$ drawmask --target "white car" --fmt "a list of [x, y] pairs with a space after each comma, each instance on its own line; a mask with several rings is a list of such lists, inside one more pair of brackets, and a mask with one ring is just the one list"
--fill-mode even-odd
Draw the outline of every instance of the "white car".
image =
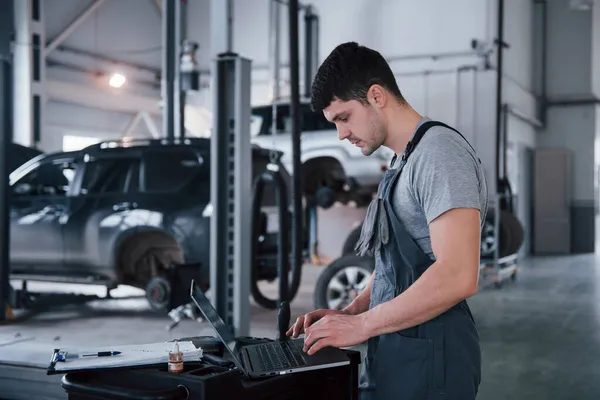
[[[360, 149], [346, 140], [340, 141], [335, 125], [326, 120], [322, 113], [313, 112], [306, 101], [300, 102], [301, 123], [301, 156], [303, 185], [306, 196], [315, 198], [319, 206], [326, 208], [336, 202], [347, 203], [353, 200], [359, 208], [368, 205], [377, 187], [393, 156], [393, 152], [385, 148], [379, 149], [370, 156], [364, 156]], [[251, 127], [252, 143], [264, 148], [272, 148], [283, 152], [282, 162], [291, 175], [293, 175], [290, 106], [289, 102], [277, 103], [277, 115], [276, 134], [272, 135], [273, 105], [253, 106]]]

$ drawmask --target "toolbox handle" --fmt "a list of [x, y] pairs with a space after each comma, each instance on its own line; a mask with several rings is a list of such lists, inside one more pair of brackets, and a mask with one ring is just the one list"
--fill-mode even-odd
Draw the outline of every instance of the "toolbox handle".
[[190, 394], [189, 390], [183, 385], [179, 385], [175, 388], [166, 390], [150, 392], [146, 391], [125, 390], [120, 387], [102, 386], [92, 385], [80, 382], [75, 382], [67, 377], [68, 374], [62, 377], [61, 382], [62, 387], [69, 393], [77, 393], [98, 396], [104, 398], [130, 400], [187, 400]]

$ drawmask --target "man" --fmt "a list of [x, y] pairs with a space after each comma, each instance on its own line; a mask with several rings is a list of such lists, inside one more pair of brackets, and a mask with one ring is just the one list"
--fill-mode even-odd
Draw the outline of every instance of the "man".
[[360, 254], [370, 253], [375, 258], [375, 270], [367, 287], [343, 310], [317, 310], [299, 317], [287, 334], [294, 337], [305, 332], [304, 349], [309, 355], [326, 346], [346, 347], [368, 342], [360, 385], [362, 399], [474, 399], [477, 395], [481, 373], [481, 355], [477, 329], [465, 299], [477, 292], [481, 227], [487, 211], [487, 186], [481, 163], [474, 150], [462, 135], [449, 127], [422, 117], [403, 98], [388, 64], [378, 52], [352, 42], [338, 45], [320, 67], [312, 84], [311, 105], [313, 111], [322, 111], [328, 120], [336, 124], [340, 140], [349, 140], [367, 156], [382, 146], [392, 149], [396, 155], [380, 184], [377, 198], [369, 206], [357, 248]]

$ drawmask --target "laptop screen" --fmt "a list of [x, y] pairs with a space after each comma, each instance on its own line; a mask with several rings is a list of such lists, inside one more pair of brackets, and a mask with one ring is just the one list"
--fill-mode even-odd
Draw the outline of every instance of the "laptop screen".
[[235, 362], [240, 370], [245, 371], [242, 364], [236, 353], [236, 343], [235, 336], [224, 322], [201, 289], [192, 281], [191, 288], [191, 297], [198, 307], [206, 319], [213, 327], [220, 338], [233, 357]]

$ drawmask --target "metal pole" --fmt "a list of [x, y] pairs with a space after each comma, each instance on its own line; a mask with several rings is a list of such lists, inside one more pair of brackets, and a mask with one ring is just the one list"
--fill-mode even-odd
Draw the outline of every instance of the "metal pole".
[[295, 292], [301, 281], [301, 272], [303, 261], [302, 247], [303, 239], [302, 183], [301, 168], [301, 121], [299, 91], [299, 65], [298, 4], [298, 0], [290, 0], [288, 8], [289, 40], [290, 82], [291, 105], [290, 110], [290, 115], [292, 122], [292, 153], [293, 177], [292, 194], [293, 216], [292, 222], [293, 240], [294, 279], [292, 281], [293, 286], [290, 291]]
[[305, 51], [304, 96], [309, 97], [311, 92], [312, 80], [318, 68], [319, 57], [318, 54], [319, 45], [318, 28], [319, 19], [312, 6], [308, 5], [305, 9], [305, 14], [304, 18], [305, 24]]
[[275, 140], [277, 125], [277, 103], [280, 97], [280, 13], [281, 5], [275, 0], [271, 0], [270, 15], [270, 33], [269, 37], [270, 41], [270, 65], [272, 77], [272, 130], [273, 140]]
[[178, 68], [178, 59], [177, 48], [173, 44], [177, 35], [176, 30], [176, 3], [181, 0], [163, 0], [162, 25], [162, 44], [163, 48], [162, 53], [162, 71], [161, 88], [163, 104], [163, 136], [172, 140], [175, 136], [175, 130], [176, 122], [175, 118], [179, 102], [176, 98], [175, 81]]
[[501, 180], [505, 172], [500, 170], [500, 166], [502, 155], [500, 152], [502, 147], [501, 135], [502, 115], [502, 84], [503, 62], [504, 34], [504, 0], [498, 0], [498, 14], [497, 27], [498, 31], [497, 44], [497, 62], [496, 97], [496, 186], [496, 192], [501, 193]]
[[248, 238], [252, 236], [251, 224], [252, 172], [252, 153], [250, 139], [250, 121], [251, 61], [231, 52], [231, 2], [220, 0], [213, 0], [211, 4], [212, 11], [211, 20], [212, 51], [215, 58], [212, 81], [213, 105], [213, 128], [211, 138], [211, 204], [214, 210], [211, 217], [210, 276], [210, 290], [215, 308], [226, 324], [232, 328], [236, 336], [249, 336], [250, 307], [249, 302], [252, 252]]
[[10, 208], [9, 165], [9, 157], [13, 134], [12, 113], [12, 70], [11, 37], [14, 25], [13, 18], [14, 12], [13, 1], [6, 1], [0, 14], [0, 175], [1, 179], [0, 186], [0, 321], [5, 321], [8, 302], [10, 282]]
[[185, 2], [181, 0], [176, 0], [174, 6], [174, 18], [173, 22], [174, 28], [174, 34], [172, 43], [175, 67], [174, 76], [173, 94], [174, 102], [174, 138], [183, 138], [185, 135], [184, 121], [185, 111], [186, 93], [183, 89], [182, 80], [181, 69], [182, 41], [184, 37], [184, 33], [185, 25], [184, 21], [186, 17], [185, 8]]

